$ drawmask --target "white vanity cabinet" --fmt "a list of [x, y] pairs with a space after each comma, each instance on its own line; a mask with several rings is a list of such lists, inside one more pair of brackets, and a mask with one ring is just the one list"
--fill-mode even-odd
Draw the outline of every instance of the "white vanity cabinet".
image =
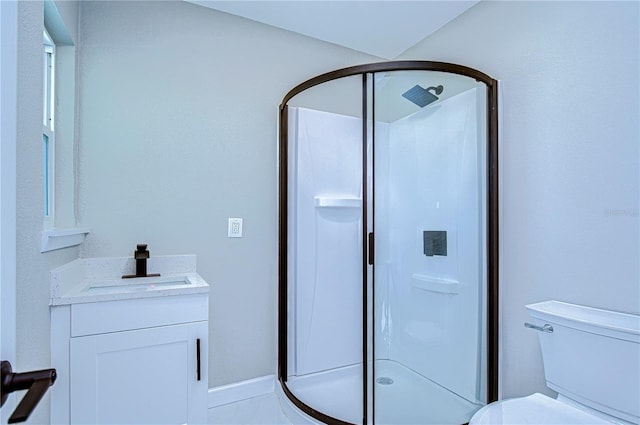
[[57, 369], [59, 378], [52, 393], [52, 423], [91, 424], [190, 424], [206, 423], [207, 417], [208, 301], [205, 295], [180, 296], [80, 304], [52, 308], [52, 327], [58, 328], [58, 332], [68, 329], [68, 335], [52, 340], [52, 363]]
[[206, 325], [200, 323], [178, 325], [81, 337], [71, 339], [71, 423], [116, 424], [150, 423], [161, 424], [204, 423], [201, 406], [197, 406], [198, 395], [204, 382], [197, 379], [197, 341], [201, 341], [199, 337], [206, 333]]
[[58, 378], [51, 390], [51, 424], [201, 424], [207, 422], [208, 369], [208, 285], [195, 273], [183, 278], [192, 288], [161, 288], [162, 283], [148, 283], [140, 279], [125, 283], [129, 292], [121, 291], [112, 297], [111, 286], [99, 285], [95, 297], [91, 299], [92, 290], [68, 291], [70, 295], [52, 299], [51, 312], [51, 366], [57, 369]]

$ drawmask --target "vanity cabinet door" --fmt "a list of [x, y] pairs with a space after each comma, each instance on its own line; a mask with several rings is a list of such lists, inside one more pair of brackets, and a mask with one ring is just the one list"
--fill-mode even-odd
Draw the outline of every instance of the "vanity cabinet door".
[[192, 323], [72, 338], [70, 344], [71, 423], [116, 424], [140, 424], [145, 423], [162, 424], [207, 423], [207, 322]]

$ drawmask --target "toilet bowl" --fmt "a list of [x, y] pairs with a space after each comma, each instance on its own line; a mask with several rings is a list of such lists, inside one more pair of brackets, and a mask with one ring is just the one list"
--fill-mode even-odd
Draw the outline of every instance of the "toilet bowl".
[[538, 393], [524, 397], [508, 399], [492, 403], [481, 408], [471, 419], [469, 425], [485, 425], [508, 424], [512, 425], [527, 424], [546, 425], [553, 424], [558, 425], [599, 424], [626, 423], [621, 421], [617, 421], [612, 417], [608, 419], [578, 408], [566, 403]]
[[483, 407], [470, 420], [469, 425], [502, 424], [572, 425], [577, 424], [640, 424], [640, 316], [554, 301], [548, 301], [526, 306], [533, 321], [524, 325], [538, 331], [547, 386], [558, 393], [557, 399], [538, 393], [529, 396], [498, 401]]

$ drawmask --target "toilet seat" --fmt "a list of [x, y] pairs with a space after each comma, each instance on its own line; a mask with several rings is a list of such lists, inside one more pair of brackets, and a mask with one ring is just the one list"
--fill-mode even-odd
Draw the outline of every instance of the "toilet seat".
[[526, 397], [509, 399], [492, 403], [481, 408], [470, 420], [469, 425], [495, 425], [499, 424], [512, 425], [530, 424], [541, 425], [609, 424], [616, 423], [594, 415], [570, 405], [539, 393], [535, 393]]

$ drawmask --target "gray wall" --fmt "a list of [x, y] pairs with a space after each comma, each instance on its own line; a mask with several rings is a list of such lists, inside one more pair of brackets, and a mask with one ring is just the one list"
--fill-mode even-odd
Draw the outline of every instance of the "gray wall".
[[[83, 2], [80, 7], [79, 100], [79, 220], [92, 229], [80, 253], [84, 257], [132, 255], [136, 243], [148, 242], [151, 255], [197, 253], [199, 273], [211, 284], [210, 325], [210, 387], [274, 373], [276, 361], [276, 275], [277, 271], [276, 148], [277, 107], [287, 91], [305, 79], [336, 68], [378, 60], [364, 54], [184, 2]], [[227, 217], [244, 217], [244, 238], [227, 239]]]
[[502, 198], [501, 259], [502, 345], [502, 395], [510, 397], [546, 390], [536, 333], [522, 327], [528, 318], [524, 304], [553, 299], [640, 314], [639, 237], [639, 36], [639, 4], [635, 2], [481, 2], [403, 55], [402, 59], [431, 59], [464, 64], [483, 71], [502, 82]]

